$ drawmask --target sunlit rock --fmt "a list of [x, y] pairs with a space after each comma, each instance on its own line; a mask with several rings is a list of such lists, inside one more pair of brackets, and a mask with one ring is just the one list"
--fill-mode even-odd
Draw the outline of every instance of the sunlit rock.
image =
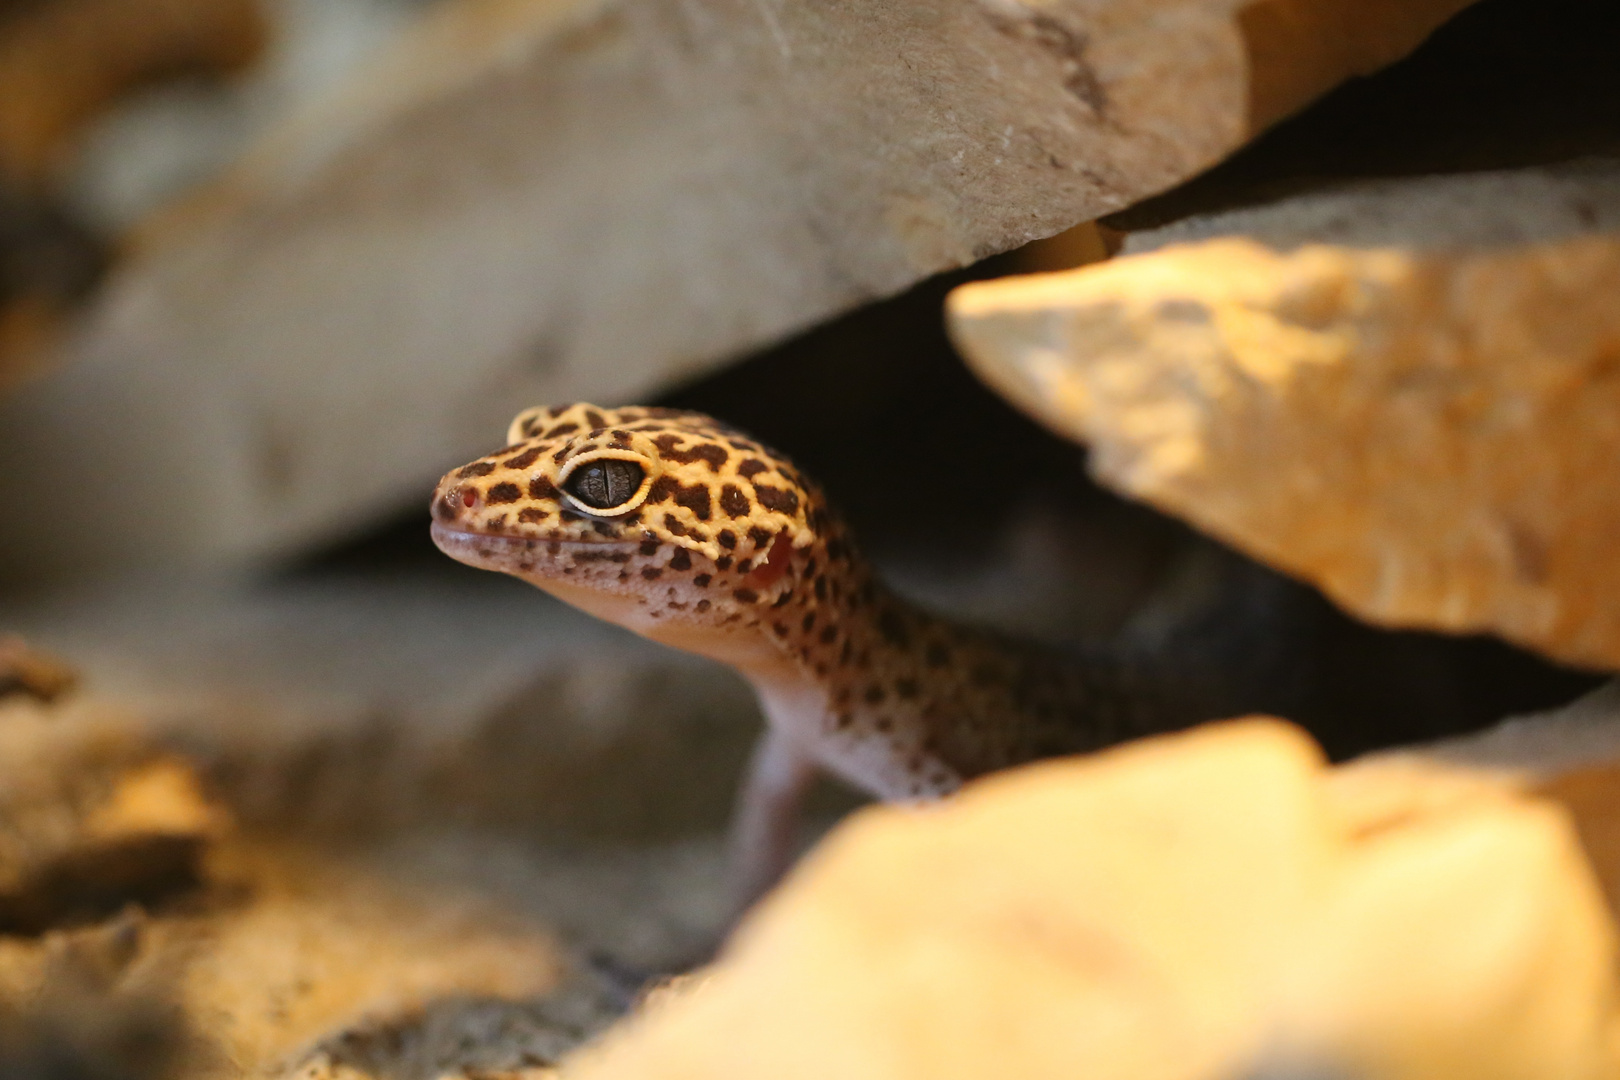
[[1098, 477], [1320, 587], [1354, 614], [1378, 623], [1466, 632], [1490, 631], [1569, 663], [1620, 668], [1620, 569], [1610, 539], [1620, 533], [1620, 350], [1620, 174], [1606, 164], [1574, 168], [1383, 183], [1190, 222], [1134, 241], [1138, 255], [1075, 271], [967, 286], [954, 293], [949, 310], [955, 339], [982, 376], [1045, 424], [1089, 444]]

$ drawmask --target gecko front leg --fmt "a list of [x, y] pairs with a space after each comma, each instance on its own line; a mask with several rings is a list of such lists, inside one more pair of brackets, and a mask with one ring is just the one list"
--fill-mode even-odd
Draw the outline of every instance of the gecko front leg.
[[803, 803], [820, 770], [816, 762], [789, 731], [769, 722], [755, 745], [737, 801], [728, 844], [728, 892], [733, 914], [740, 914], [778, 881], [796, 857]]

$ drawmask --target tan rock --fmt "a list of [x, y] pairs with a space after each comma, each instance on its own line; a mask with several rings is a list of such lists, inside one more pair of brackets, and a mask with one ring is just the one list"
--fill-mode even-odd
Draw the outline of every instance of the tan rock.
[[0, 934], [35, 934], [115, 913], [125, 902], [152, 903], [197, 886], [207, 845], [229, 825], [227, 812], [205, 798], [188, 764], [143, 745], [116, 712], [55, 714], [32, 702], [17, 701], [0, 708], [0, 760], [6, 780], [0, 806]]
[[1551, 804], [1517, 795], [1509, 786], [1430, 764], [1360, 774], [1348, 787], [1296, 730], [1272, 721], [1245, 721], [999, 775], [938, 808], [874, 808], [844, 826], [744, 926], [708, 977], [659, 1001], [637, 1020], [563, 1068], [572, 1080], [868, 1077], [873, 1078], [1221, 1078], [1244, 1075], [1351, 1075], [1370, 1078], [1601, 1077], [1619, 1067], [1614, 929], [1566, 814]]
[[[1508, 719], [1485, 731], [1421, 747], [1372, 756], [1344, 769], [1337, 781], [1342, 786], [1375, 792], [1388, 770], [1425, 769], [1435, 762], [1460, 767], [1454, 775], [1466, 780], [1449, 794], [1433, 787], [1437, 799], [1464, 793], [1467, 784], [1505, 785], [1561, 803], [1573, 818], [1588, 857], [1605, 890], [1612, 911], [1620, 911], [1620, 681], [1616, 679], [1562, 708]], [[1375, 813], [1376, 799], [1365, 804]]]
[[3, 539], [9, 567], [263, 558], [349, 529], [418, 495], [446, 464], [484, 447], [517, 406], [538, 400], [634, 398], [924, 276], [1069, 227], [1173, 184], [1224, 156], [1259, 127], [1342, 79], [1404, 53], [1468, 0], [1365, 6], [1330, 0], [1057, 0], [1053, 2], [877, 0], [835, 7], [712, 0], [673, 6], [648, 0], [467, 0], [445, 6], [365, 76], [268, 140], [233, 176], [148, 234], [61, 370], [0, 412], [0, 493], [59, 489], [74, 480], [86, 431], [98, 437], [96, 498], [59, 501], [48, 515], [20, 515]]
[[1417, 181], [1309, 197], [1200, 222], [1136, 242], [1136, 247], [1225, 232], [1242, 234], [1171, 246], [1077, 271], [963, 287], [948, 305], [955, 340], [984, 377], [1048, 426], [1091, 444], [1093, 469], [1105, 483], [1184, 518], [1267, 562], [1312, 581], [1353, 612], [1374, 622], [1466, 632], [1489, 631], [1571, 663], [1620, 668], [1620, 568], [1610, 549], [1620, 527], [1620, 381], [1614, 377], [1620, 330], [1620, 176], [1610, 165]]

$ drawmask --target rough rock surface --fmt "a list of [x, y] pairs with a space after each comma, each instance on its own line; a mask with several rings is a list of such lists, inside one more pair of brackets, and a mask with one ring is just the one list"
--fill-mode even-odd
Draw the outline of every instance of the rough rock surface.
[[1403, 181], [1307, 196], [1132, 237], [1129, 257], [1074, 272], [967, 286], [953, 294], [949, 312], [956, 341], [985, 378], [1050, 427], [1091, 444], [1098, 478], [1179, 516], [1281, 569], [1306, 577], [1362, 618], [1385, 624], [1495, 633], [1569, 663], [1620, 668], [1620, 570], [1609, 550], [1620, 521], [1620, 380], [1615, 377], [1620, 334], [1620, 171], [1607, 162], [1560, 169]]
[[[443, 795], [436, 824], [370, 830], [364, 840], [307, 821], [287, 802], [280, 818], [231, 829], [228, 807], [243, 793], [224, 783], [205, 798], [189, 765], [154, 738], [156, 719], [102, 699], [84, 696], [49, 705], [19, 697], [0, 705], [0, 809], [0, 1072], [32, 1076], [39, 1060], [108, 1077], [442, 1077], [540, 1069], [607, 1024], [625, 1007], [639, 975], [698, 956], [722, 913], [719, 842], [702, 834], [595, 850], [520, 842], [522, 815], [507, 831], [458, 827], [454, 795]], [[340, 777], [306, 775], [302, 794], [318, 802]]]
[[1620, 1063], [1614, 928], [1566, 811], [1479, 773], [1403, 763], [1328, 771], [1306, 739], [1277, 721], [1244, 721], [997, 776], [932, 813], [878, 807], [847, 824], [749, 919], [708, 975], [654, 1003], [643, 1016], [563, 1068], [576, 1080], [839, 1076], [1208, 1078], [1256, 1075], [1346, 1075], [1371, 1078], [1607, 1077]]
[[442, 576], [389, 574], [225, 588], [161, 581], [8, 604], [7, 622], [82, 668], [84, 693], [121, 704], [142, 738], [192, 755], [245, 823], [351, 837], [434, 824], [488, 826], [532, 838], [640, 842], [720, 829], [729, 813], [737, 778], [760, 721], [751, 691], [729, 671], [603, 624], [516, 582], [451, 567]]
[[[535, 400], [635, 396], [926, 275], [1063, 229], [1187, 178], [1331, 84], [1404, 54], [1467, 0], [1358, 4], [1327, 0], [1064, 0], [1060, 2], [877, 0], [833, 7], [714, 0], [675, 6], [645, 1], [470, 0], [441, 8], [372, 71], [269, 140], [228, 180], [148, 234], [60, 371], [0, 413], [0, 491], [22, 476], [33, 490], [57, 485], [85, 431], [100, 432], [103, 479], [95, 504], [64, 504], [37, 528], [25, 517], [4, 538], [10, 567], [80, 561], [94, 548], [98, 563], [255, 559], [346, 529], [412, 495], [448, 464], [477, 452], [517, 407]], [[122, 541], [110, 551], [96, 539], [111, 527]]]

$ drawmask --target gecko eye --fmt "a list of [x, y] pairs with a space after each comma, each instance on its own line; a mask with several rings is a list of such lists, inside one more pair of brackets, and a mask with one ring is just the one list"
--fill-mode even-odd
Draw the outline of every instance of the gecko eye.
[[640, 488], [644, 477], [644, 470], [635, 462], [619, 459], [603, 459], [586, 463], [574, 470], [568, 478], [565, 486], [568, 492], [581, 502], [595, 509], [606, 510], [621, 506], [632, 498]]

